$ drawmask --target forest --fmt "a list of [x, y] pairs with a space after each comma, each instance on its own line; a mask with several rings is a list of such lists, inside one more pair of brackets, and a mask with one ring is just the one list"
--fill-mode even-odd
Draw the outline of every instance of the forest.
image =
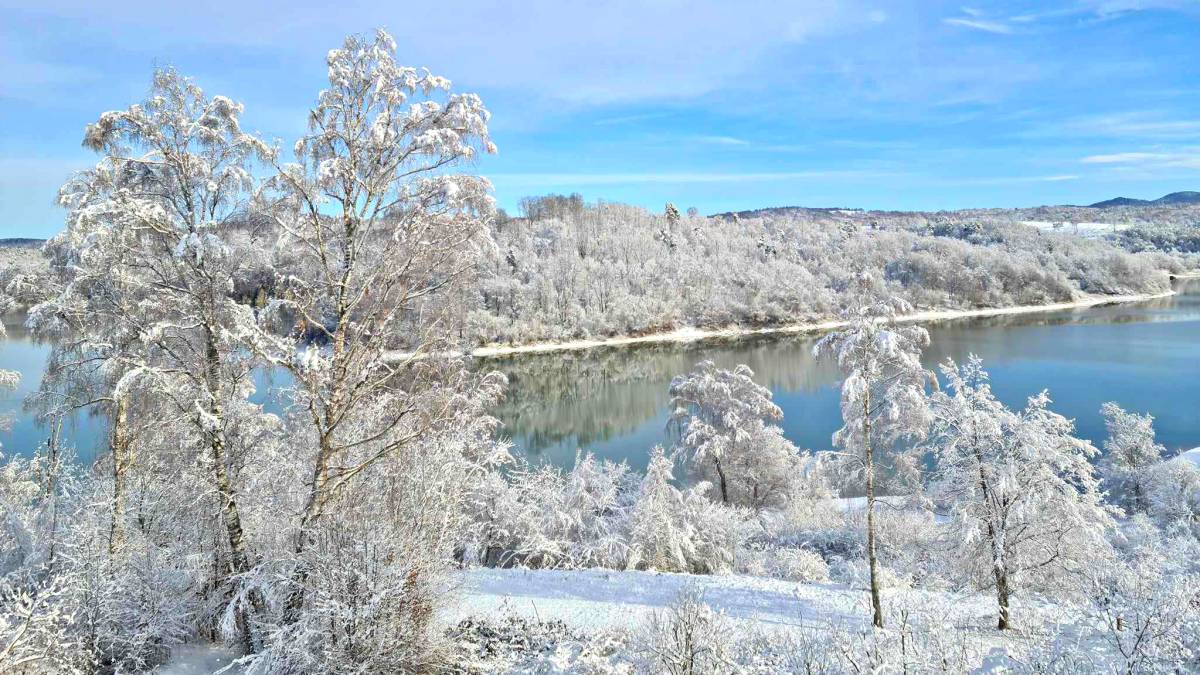
[[[315, 96], [305, 135], [287, 145], [243, 131], [244, 106], [168, 68], [157, 71], [147, 100], [97, 117], [82, 140], [100, 159], [61, 187], [66, 227], [43, 246], [47, 268], [8, 273], [0, 307], [28, 306], [27, 327], [54, 349], [37, 390], [26, 403], [51, 433], [37, 448], [4, 448], [0, 460], [0, 673], [128, 673], [173, 665], [190, 649], [230, 655], [232, 673], [537, 672], [612, 673], [936, 672], [1184, 672], [1200, 668], [1200, 466], [1191, 453], [1171, 458], [1156, 440], [1152, 417], [1106, 403], [1103, 449], [1079, 438], [1046, 390], [1011, 408], [993, 395], [985, 362], [945, 362], [932, 374], [920, 362], [930, 334], [905, 318], [915, 311], [1047, 304], [1096, 295], [1158, 294], [1197, 263], [1179, 237], [1085, 238], [1014, 222], [785, 213], [704, 218], [666, 203], [663, 213], [572, 196], [529, 198], [516, 218], [497, 211], [488, 180], [473, 173], [477, 160], [495, 151], [484, 102], [437, 75], [398, 64], [390, 35], [351, 36], [328, 56], [328, 85]], [[799, 450], [781, 432], [782, 411], [748, 366], [725, 369], [703, 360], [670, 382], [672, 446], [647, 448], [647, 472], [581, 455], [571, 470], [531, 465], [512, 453], [493, 414], [505, 398], [506, 378], [462, 357], [464, 347], [652, 333], [682, 327], [759, 327], [830, 318], [841, 321], [816, 344], [817, 357], [841, 373], [841, 426], [828, 453]], [[474, 606], [469, 586], [490, 579], [543, 586], [564, 579], [576, 601], [603, 578], [679, 589], [645, 625], [582, 632], [551, 617], [533, 620]], [[809, 613], [788, 628], [734, 623], [717, 605], [774, 587], [811, 600]], [[56, 431], [78, 409], [108, 420], [107, 453], [85, 467]], [[287, 373], [277, 413], [252, 398], [263, 369]], [[0, 371], [0, 387], [15, 387], [18, 375]]]

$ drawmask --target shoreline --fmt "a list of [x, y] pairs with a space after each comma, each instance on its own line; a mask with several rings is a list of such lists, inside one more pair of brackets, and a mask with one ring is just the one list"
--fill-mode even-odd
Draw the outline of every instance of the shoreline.
[[[584, 339], [559, 342], [546, 342], [512, 346], [496, 345], [481, 346], [470, 351], [467, 356], [485, 358], [524, 354], [583, 350], [596, 348], [658, 343], [679, 343], [713, 339], [761, 335], [802, 333], [827, 331], [842, 327], [847, 322], [833, 319], [825, 321], [791, 324], [764, 328], [744, 328], [704, 329], [689, 327], [641, 336], [623, 336], [600, 339]], [[934, 322], [961, 319], [1039, 313], [1145, 301], [1176, 295], [1175, 289], [1158, 293], [1119, 295], [1090, 295], [1072, 302], [963, 310], [924, 310], [895, 318], [897, 322], [906, 323]]]

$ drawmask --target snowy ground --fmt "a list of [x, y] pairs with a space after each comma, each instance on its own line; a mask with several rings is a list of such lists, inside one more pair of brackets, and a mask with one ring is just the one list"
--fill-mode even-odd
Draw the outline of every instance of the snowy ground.
[[1189, 461], [1194, 463], [1200, 467], [1200, 447], [1197, 447], [1179, 454], [1175, 459], [1181, 461]]
[[705, 576], [648, 572], [599, 570], [533, 570], [484, 568], [468, 570], [463, 576], [463, 602], [452, 610], [450, 618], [465, 618], [472, 615], [493, 616], [512, 613], [540, 620], [560, 619], [573, 628], [589, 630], [634, 628], [650, 619], [653, 613], [669, 606], [686, 587], [702, 589], [705, 601], [734, 621], [784, 628], [798, 628], [807, 620], [826, 619], [855, 622], [867, 620], [869, 610], [864, 593], [833, 585], [796, 583], [773, 579], [737, 575]]
[[1101, 238], [1107, 235], [1129, 229], [1132, 225], [1125, 223], [1070, 222], [1028, 221], [1022, 221], [1023, 224], [1035, 227], [1044, 230], [1076, 235], [1087, 238]]
[[170, 662], [154, 670], [155, 675], [207, 675], [218, 672], [229, 675], [238, 675], [242, 672], [242, 668], [231, 668], [221, 671], [239, 656], [234, 650], [222, 646], [212, 645], [186, 645], [173, 649]]
[[[701, 590], [705, 602], [737, 624], [761, 629], [794, 630], [826, 627], [832, 624], [853, 627], [869, 625], [871, 615], [867, 591], [838, 584], [801, 583], [746, 575], [704, 575], [591, 569], [583, 570], [537, 570], [478, 568], [462, 572], [461, 600], [446, 616], [451, 622], [471, 616], [494, 616], [514, 614], [541, 621], [560, 620], [573, 628], [588, 631], [636, 628], [648, 622], [652, 615], [671, 605], [685, 588]], [[994, 625], [995, 602], [979, 594], [962, 595], [927, 591], [897, 590], [884, 592], [885, 605], [944, 608], [944, 619], [988, 630]], [[1025, 611], [1039, 614], [1045, 607], [1028, 607]]]
[[[541, 624], [561, 621], [573, 635], [626, 635], [625, 642], [616, 643], [617, 652], [630, 650], [647, 630], [654, 615], [667, 609], [685, 589], [701, 591], [704, 602], [723, 615], [738, 635], [819, 633], [830, 628], [857, 630], [869, 627], [870, 609], [866, 590], [838, 584], [813, 584], [742, 575], [700, 575], [592, 569], [584, 570], [539, 570], [476, 568], [460, 572], [458, 597], [443, 617], [449, 627], [465, 619], [500, 621], [512, 616]], [[920, 623], [966, 634], [986, 652], [1022, 639], [1023, 630], [1002, 635], [994, 630], [995, 605], [984, 595], [892, 589], [884, 591], [884, 611], [895, 619], [903, 607], [912, 611]], [[171, 663], [155, 671], [160, 675], [195, 675], [218, 672], [237, 656], [227, 648], [200, 645], [176, 649]], [[1018, 617], [1035, 631], [1054, 611], [1051, 606], [1017, 607]], [[484, 662], [480, 672], [488, 672], [503, 661]], [[235, 667], [221, 672], [236, 675], [242, 671]], [[578, 657], [579, 643], [569, 662]]]

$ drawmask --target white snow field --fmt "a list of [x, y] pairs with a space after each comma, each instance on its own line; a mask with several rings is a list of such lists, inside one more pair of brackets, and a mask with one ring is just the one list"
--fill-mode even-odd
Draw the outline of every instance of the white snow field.
[[[746, 575], [706, 575], [593, 569], [575, 570], [546, 570], [475, 568], [461, 572], [460, 602], [450, 608], [445, 618], [450, 622], [466, 618], [516, 615], [539, 621], [558, 620], [579, 631], [636, 630], [648, 624], [655, 613], [670, 607], [684, 590], [699, 590], [704, 602], [740, 628], [792, 632], [831, 627], [864, 628], [870, 625], [871, 615], [868, 590], [831, 583], [804, 583]], [[1004, 643], [995, 628], [995, 600], [985, 595], [899, 589], [884, 592], [885, 611], [903, 606], [945, 621], [947, 628], [971, 630], [984, 639], [994, 635], [996, 644]], [[1050, 605], [1017, 603], [1016, 612], [1030, 627], [1041, 626], [1060, 609]]]
[[690, 587], [702, 590], [704, 601], [734, 622], [786, 629], [802, 627], [807, 621], [869, 622], [868, 596], [864, 592], [830, 584], [806, 584], [742, 575], [709, 575], [603, 570], [538, 570], [481, 568], [464, 571], [462, 578], [463, 602], [451, 610], [451, 615], [462, 619], [474, 615], [492, 616], [511, 613], [539, 620], [560, 620], [574, 628], [593, 630], [634, 628], [673, 603], [683, 589]]

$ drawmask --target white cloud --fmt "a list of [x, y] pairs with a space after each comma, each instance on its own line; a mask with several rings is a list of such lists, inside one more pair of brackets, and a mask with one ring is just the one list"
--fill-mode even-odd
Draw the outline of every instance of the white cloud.
[[1147, 168], [1175, 168], [1200, 169], [1200, 150], [1173, 152], [1127, 152], [1107, 154], [1100, 154], [1084, 157], [1080, 161], [1085, 164], [1115, 165], [1128, 167]]
[[1030, 138], [1109, 138], [1154, 141], [1187, 141], [1200, 138], [1200, 119], [1175, 117], [1156, 111], [1130, 111], [1108, 114], [1083, 116], [1042, 124], [1020, 135]]
[[762, 172], [684, 172], [638, 173], [507, 173], [487, 175], [494, 184], [515, 187], [533, 186], [540, 189], [545, 187], [627, 185], [651, 183], [694, 184], [760, 182], [772, 182], [817, 179], [838, 180], [852, 180], [888, 177], [895, 174], [879, 171], [834, 170], [830, 171]]
[[711, 135], [705, 136], [697, 136], [690, 140], [710, 145], [731, 146], [749, 146], [750, 142], [743, 139], [729, 136]]
[[999, 22], [986, 20], [966, 18], [945, 18], [942, 23], [950, 25], [958, 26], [995, 34], [1007, 35], [1013, 32], [1011, 27], [1005, 24]]
[[[332, 13], [326, 4], [307, 0], [171, 4], [170, 11], [149, 0], [100, 5], [79, 0], [49, 0], [34, 6], [12, 0], [0, 0], [0, 8], [38, 25], [47, 25], [143, 58], [168, 58], [185, 50], [234, 48], [289, 59], [304, 58], [319, 70], [320, 56], [348, 33], [368, 31], [382, 25], [395, 35], [403, 62], [428, 66], [468, 87], [503, 89], [579, 105], [590, 105], [698, 97], [726, 86], [747, 84], [764, 57], [797, 44], [854, 31], [873, 23], [879, 16], [865, 0], [821, 0], [714, 2], [616, 0], [599, 3], [575, 3], [558, 0], [531, 0], [521, 3], [465, 2], [380, 4], [374, 0], [344, 0]], [[4, 29], [0, 37], [33, 54], [42, 50], [43, 36]], [[45, 50], [45, 58], [65, 58], [71, 55]]]

